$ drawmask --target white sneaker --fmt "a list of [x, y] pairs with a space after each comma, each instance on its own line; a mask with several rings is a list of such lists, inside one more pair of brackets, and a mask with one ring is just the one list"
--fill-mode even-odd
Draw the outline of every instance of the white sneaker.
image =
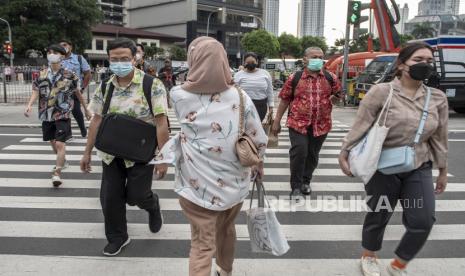
[[[68, 169], [70, 165], [68, 161], [66, 159], [65, 162], [61, 170], [62, 170], [62, 171], [67, 169], [67, 167]], [[56, 166], [54, 166], [52, 172], [55, 172], [56, 168]]]
[[52, 178], [52, 183], [54, 187], [59, 187], [62, 183], [62, 181], [59, 175], [53, 175]]
[[229, 273], [223, 270], [221, 267], [217, 266], [216, 276], [232, 276], [232, 272], [229, 272]]
[[364, 276], [380, 276], [381, 274], [378, 261], [375, 257], [362, 257], [361, 260], [361, 269]]
[[405, 269], [401, 269], [393, 267], [390, 263], [387, 267], [387, 271], [390, 276], [406, 276], [407, 274], [406, 270]]

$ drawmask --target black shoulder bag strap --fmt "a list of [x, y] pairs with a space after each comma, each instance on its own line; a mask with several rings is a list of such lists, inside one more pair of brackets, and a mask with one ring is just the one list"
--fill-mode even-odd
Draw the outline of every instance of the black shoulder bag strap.
[[110, 80], [108, 95], [106, 95], [106, 85], [107, 81], [103, 81], [102, 83], [101, 90], [104, 101], [104, 104], [102, 112], [102, 116], [107, 114], [107, 113], [109, 109], [112, 96], [114, 89], [114, 85]]

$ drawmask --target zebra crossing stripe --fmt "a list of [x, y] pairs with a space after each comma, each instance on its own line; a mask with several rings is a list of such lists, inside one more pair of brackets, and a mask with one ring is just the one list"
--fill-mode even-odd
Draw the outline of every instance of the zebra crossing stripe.
[[[103, 223], [80, 223], [58, 222], [14, 221], [0, 221], [0, 237], [18, 237], [82, 239], [86, 238], [91, 239], [105, 239], [105, 232]], [[281, 225], [284, 233], [288, 241], [361, 241], [362, 225]], [[191, 236], [190, 224], [164, 224], [160, 232], [156, 234], [150, 232], [146, 223], [133, 224], [128, 223], [128, 231], [132, 239], [138, 239], [149, 240], [153, 239], [160, 240], [190, 240]], [[428, 240], [465, 240], [465, 224], [455, 224], [451, 225], [436, 225], [434, 226]], [[384, 236], [384, 240], [400, 240], [405, 231], [404, 225], [388, 225]], [[236, 234], [238, 240], [249, 240], [249, 236], [247, 225], [236, 224]]]
[[[11, 164], [1, 164], [0, 172], [51, 172], [51, 165], [33, 165]], [[338, 168], [334, 169], [316, 169], [313, 175], [316, 176], [345, 176], [343, 172]], [[290, 172], [288, 168], [269, 168], [265, 167], [265, 175], [273, 175], [290, 176]], [[66, 169], [66, 172], [73, 173], [80, 173], [81, 169], [77, 166], [72, 166]], [[91, 174], [102, 173], [102, 167], [100, 166], [93, 166]], [[168, 176], [174, 174], [174, 168], [169, 166], [168, 171]], [[439, 172], [435, 169], [433, 172], [433, 176], [438, 176]], [[454, 175], [448, 174], [451, 178]]]
[[[12, 254], [1, 255], [0, 264], [5, 275], [25, 275], [20, 273], [27, 271], [34, 271], [34, 276], [67, 275], [73, 276], [82, 275], [107, 275], [109, 270], [114, 275], [126, 275], [129, 269], [132, 275], [153, 275], [155, 272], [157, 276], [183, 276], [188, 275], [188, 258], [164, 258], [142, 257], [123, 257], [113, 258], [93, 256], [37, 256]], [[255, 259], [235, 258], [233, 270], [234, 275], [278, 276], [283, 275], [317, 275], [321, 276], [332, 275], [360, 275], [360, 268], [359, 259], [343, 259], [339, 258], [325, 259], [280, 259], [276, 258], [266, 259], [261, 255], [257, 255]], [[426, 276], [449, 275], [458, 275], [458, 271], [463, 271], [464, 258], [443, 258], [416, 258], [408, 267], [409, 274]], [[378, 260], [383, 268], [390, 263], [391, 259], [387, 258]]]
[[[366, 205], [364, 199], [355, 199], [351, 200], [347, 199], [339, 200], [333, 197], [322, 197], [317, 200], [305, 200], [298, 203], [293, 203], [286, 199], [278, 199], [269, 196], [270, 203], [274, 210], [284, 213], [301, 212], [309, 212], [313, 213], [320, 212], [335, 213], [358, 212], [366, 212]], [[91, 209], [100, 210], [101, 206], [98, 198], [78, 197], [46, 197], [12, 196], [0, 196], [0, 208], [34, 208], [57, 209]], [[436, 200], [436, 212], [465, 212], [465, 200]], [[160, 203], [162, 210], [182, 211], [179, 205], [178, 199], [160, 199]], [[242, 209], [244, 211], [249, 208], [249, 200], [245, 199]], [[138, 210], [137, 206], [128, 206], [127, 210]], [[401, 206], [396, 206], [395, 211], [397, 212], [402, 211]]]
[[[51, 172], [51, 165], [33, 165], [11, 164], [2, 164], [0, 167], [0, 171], [7, 172]], [[329, 169], [317, 168], [314, 172], [313, 176], [345, 176], [342, 171], [338, 168], [334, 169]], [[265, 167], [265, 175], [290, 176], [290, 170], [287, 168], [273, 168]], [[66, 172], [71, 173], [80, 173], [81, 171], [78, 166], [72, 166], [68, 168], [67, 167]], [[99, 173], [103, 172], [101, 166], [94, 166], [92, 170], [91, 174]], [[168, 171], [168, 176], [174, 174], [174, 168], [169, 166]], [[435, 170], [433, 172], [433, 176], [438, 176], [439, 171]], [[449, 178], [454, 175], [448, 174]]]

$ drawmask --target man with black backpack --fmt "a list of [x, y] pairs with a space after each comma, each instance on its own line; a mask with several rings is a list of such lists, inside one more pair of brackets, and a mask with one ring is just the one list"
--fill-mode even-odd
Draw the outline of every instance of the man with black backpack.
[[291, 176], [290, 180], [291, 190], [290, 198], [298, 200], [303, 195], [309, 195], [311, 191], [310, 183], [314, 172], [318, 165], [320, 151], [328, 133], [331, 129], [332, 123], [331, 115], [332, 109], [332, 104], [341, 99], [342, 95], [340, 94], [341, 84], [335, 75], [323, 69], [323, 63], [324, 52], [319, 47], [311, 47], [305, 50], [305, 56], [303, 57], [304, 67], [304, 71], [298, 71], [289, 77], [279, 94], [281, 100], [276, 115], [272, 129], [273, 134], [276, 135], [281, 131], [281, 127], [280, 123], [285, 111], [289, 108], [287, 122], [291, 147], [289, 151]]
[[[67, 51], [65, 57], [62, 61], [62, 66], [66, 69], [75, 73], [79, 77], [81, 88], [82, 94], [86, 90], [92, 77], [91, 74], [91, 70], [89, 65], [85, 58], [81, 55], [73, 54], [73, 44], [69, 40], [63, 39], [60, 41], [60, 45]], [[82, 138], [87, 136], [87, 131], [85, 123], [83, 114], [80, 107], [80, 103], [74, 96], [75, 103], [73, 108], [72, 113], [80, 129], [81, 134]], [[90, 114], [86, 114], [86, 118], [90, 121]]]
[[167, 108], [166, 91], [161, 81], [150, 76], [135, 67], [136, 44], [131, 39], [121, 38], [110, 42], [107, 49], [110, 63], [110, 68], [113, 74], [108, 81], [103, 81], [101, 86], [97, 88], [90, 102], [89, 109], [93, 115], [90, 125], [86, 148], [81, 161], [81, 170], [87, 173], [91, 171], [91, 157], [94, 144], [102, 161], [102, 177], [100, 198], [105, 221], [105, 233], [109, 244], [103, 249], [103, 254], [107, 256], [114, 256], [120, 253], [122, 248], [130, 242], [127, 231], [126, 214], [126, 203], [132, 206], [136, 205], [141, 209], [145, 209], [149, 215], [149, 228], [151, 232], [156, 233], [162, 228], [162, 217], [158, 196], [152, 192], [151, 188], [154, 171], [161, 179], [167, 173], [167, 166], [156, 166], [149, 164], [155, 155], [157, 147], [161, 149], [169, 138], [167, 122]]

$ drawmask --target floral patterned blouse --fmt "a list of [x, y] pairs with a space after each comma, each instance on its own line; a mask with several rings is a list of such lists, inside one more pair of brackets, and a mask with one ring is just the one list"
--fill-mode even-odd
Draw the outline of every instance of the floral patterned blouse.
[[[120, 87], [114, 74], [107, 82], [107, 90], [111, 81], [115, 88], [112, 96], [108, 113], [114, 113], [123, 114], [137, 118], [151, 124], [154, 124], [153, 116], [150, 113], [149, 105], [148, 104], [143, 91], [142, 81], [145, 73], [139, 69], [135, 69], [134, 77], [127, 87]], [[167, 115], [167, 104], [166, 91], [164, 85], [160, 80], [155, 78], [153, 82], [151, 99], [153, 111], [155, 116], [162, 114]], [[102, 115], [104, 100], [100, 86], [98, 86], [89, 104], [88, 109], [92, 114]], [[98, 151], [99, 157], [108, 165], [114, 160], [114, 156], [103, 152]], [[135, 163], [124, 159], [126, 168], [132, 167]]]
[[[226, 210], [243, 201], [248, 194], [251, 175], [251, 169], [241, 166], [235, 151], [235, 144], [238, 137], [239, 127], [239, 97], [237, 89], [233, 87], [223, 92], [215, 94], [196, 94], [185, 91], [179, 85], [170, 90], [170, 99], [182, 130], [167, 142], [158, 155], [156, 163], [171, 163], [175, 165], [175, 190], [179, 195], [204, 208], [217, 211]], [[268, 139], [263, 129], [257, 112], [251, 99], [243, 92], [245, 99], [245, 131], [251, 137], [258, 148], [261, 156], [264, 156]]]

